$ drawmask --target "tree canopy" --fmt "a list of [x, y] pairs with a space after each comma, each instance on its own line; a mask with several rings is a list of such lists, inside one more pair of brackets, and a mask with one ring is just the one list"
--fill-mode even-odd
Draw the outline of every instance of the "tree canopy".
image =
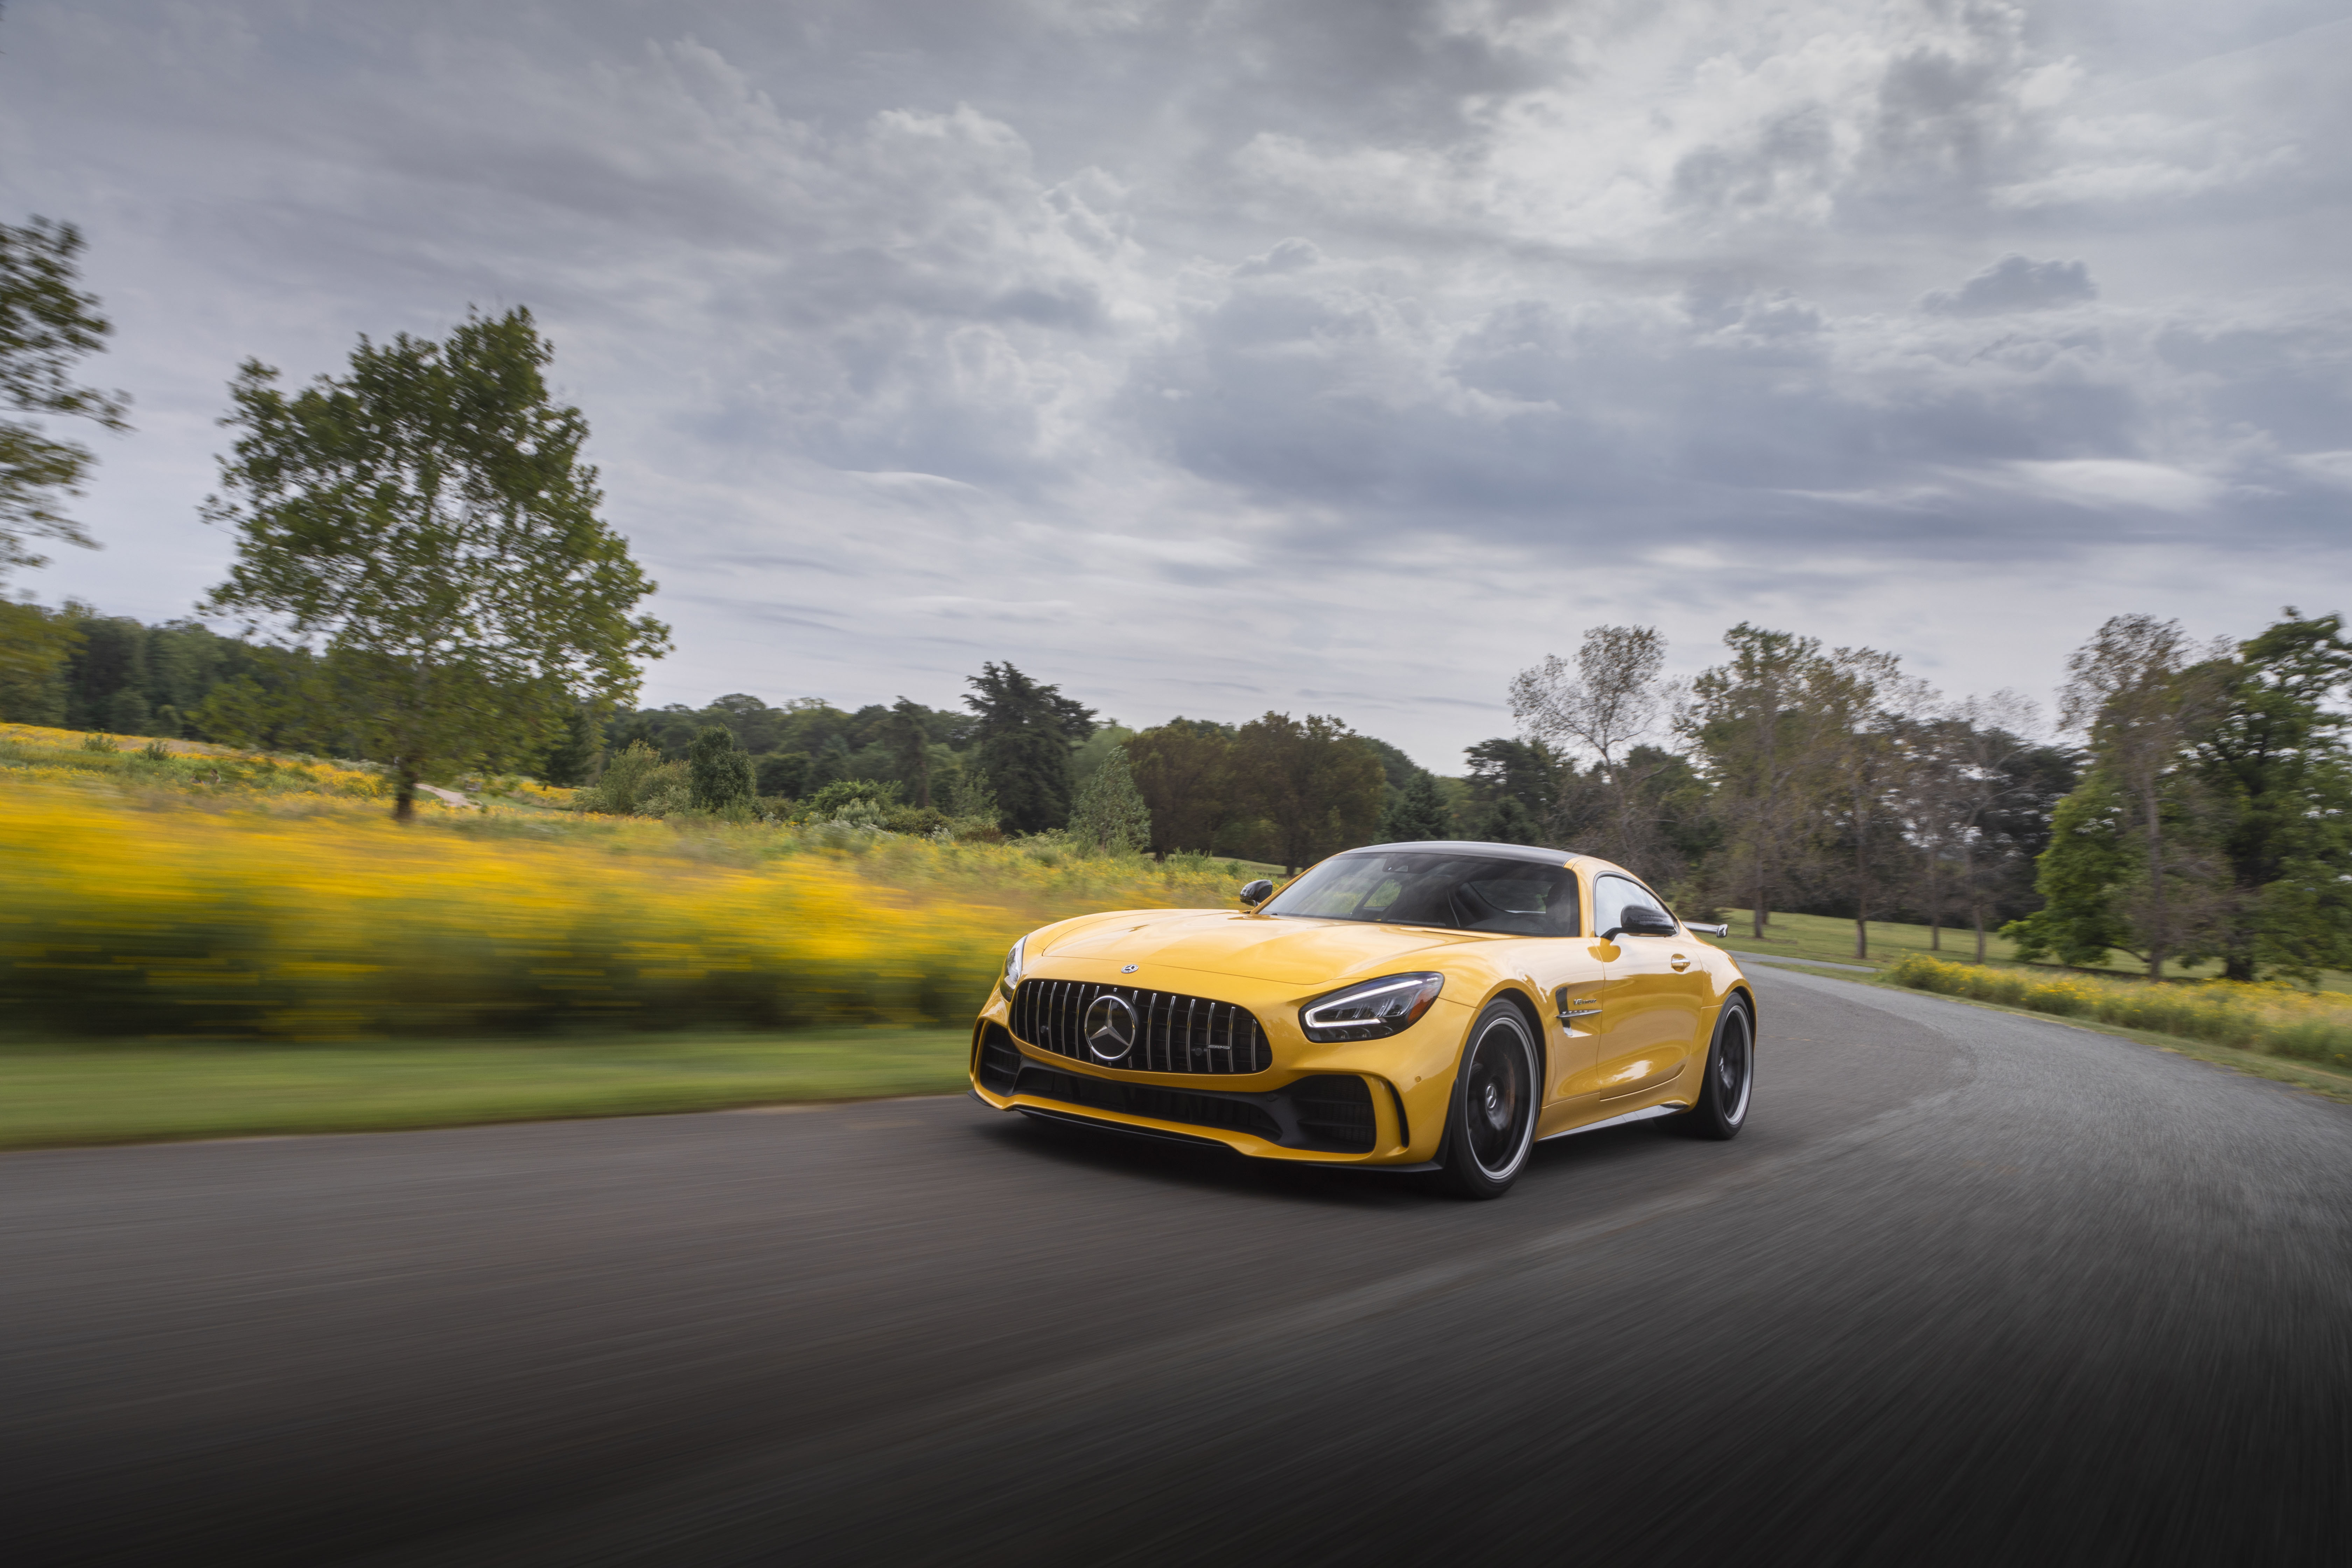
[[[77, 288], [82, 239], [75, 226], [35, 217], [23, 226], [0, 224], [0, 401], [15, 416], [80, 417], [114, 432], [127, 429], [128, 395], [79, 385], [73, 377], [76, 362], [103, 349], [112, 326], [99, 311], [100, 300]], [[95, 456], [79, 443], [52, 437], [40, 425], [22, 417], [0, 417], [0, 582], [14, 569], [46, 563], [26, 546], [28, 539], [49, 538], [94, 548], [87, 532], [58, 510], [66, 495], [76, 494]]]
[[992, 788], [1005, 827], [1032, 834], [1066, 825], [1071, 805], [1071, 747], [1093, 734], [1095, 711], [1063, 695], [1055, 686], [1038, 683], [1011, 664], [989, 662], [968, 683], [973, 689], [965, 700], [974, 714], [979, 765]]
[[403, 334], [380, 346], [362, 336], [344, 376], [323, 376], [292, 395], [279, 389], [278, 371], [249, 361], [231, 386], [234, 445], [205, 516], [236, 533], [236, 563], [208, 604], [320, 658], [299, 700], [320, 725], [348, 734], [394, 768], [396, 816], [410, 816], [418, 782], [468, 767], [538, 754], [562, 741], [566, 717], [582, 704], [610, 705], [634, 694], [643, 661], [667, 651], [667, 627], [634, 609], [655, 588], [630, 558], [625, 542], [599, 518], [595, 469], [580, 459], [589, 429], [580, 410], [551, 401], [543, 376], [552, 354], [525, 309], [494, 318], [471, 315], [443, 344]]

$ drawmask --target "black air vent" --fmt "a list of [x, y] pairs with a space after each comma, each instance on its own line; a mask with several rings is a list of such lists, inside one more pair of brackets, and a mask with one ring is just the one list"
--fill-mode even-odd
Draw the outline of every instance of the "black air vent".
[[1083, 1076], [1028, 1063], [1020, 1071], [1017, 1092], [1074, 1105], [1170, 1121], [1254, 1134], [1274, 1143], [1282, 1142], [1282, 1126], [1265, 1110], [1244, 1098], [1200, 1094]]
[[1354, 1075], [1318, 1075], [1301, 1079], [1281, 1091], [1294, 1110], [1299, 1132], [1308, 1146], [1354, 1152], [1370, 1152], [1376, 1144], [1376, 1123], [1371, 1095], [1365, 1080]]
[[1023, 1062], [1012, 1036], [1002, 1026], [990, 1022], [982, 1025], [977, 1048], [976, 1073], [982, 1087], [996, 1094], [1010, 1095]]

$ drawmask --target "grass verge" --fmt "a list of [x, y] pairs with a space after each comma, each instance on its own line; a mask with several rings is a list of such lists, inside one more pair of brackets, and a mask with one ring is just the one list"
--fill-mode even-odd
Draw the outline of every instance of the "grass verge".
[[958, 1091], [964, 1086], [970, 1036], [964, 1028], [811, 1029], [767, 1036], [714, 1032], [545, 1041], [341, 1046], [246, 1044], [19, 1044], [0, 1047], [0, 1150], [266, 1135], [395, 1130], [493, 1122], [697, 1111], [773, 1102], [836, 1100]]
[[1798, 972], [1855, 984], [1936, 997], [1945, 1001], [2121, 1038], [2259, 1078], [2286, 1083], [2342, 1103], [2352, 1104], [2352, 1073], [2319, 1065], [2142, 1028], [2137, 1028], [1955, 994], [1916, 990], [1877, 973], [1791, 966]]

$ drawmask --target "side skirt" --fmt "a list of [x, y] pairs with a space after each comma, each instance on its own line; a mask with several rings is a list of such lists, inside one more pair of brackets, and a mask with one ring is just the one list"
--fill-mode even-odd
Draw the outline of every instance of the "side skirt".
[[1665, 1102], [1632, 1111], [1549, 1134], [1538, 1142], [1544, 1142], [1684, 1113], [1691, 1108], [1687, 1102]]

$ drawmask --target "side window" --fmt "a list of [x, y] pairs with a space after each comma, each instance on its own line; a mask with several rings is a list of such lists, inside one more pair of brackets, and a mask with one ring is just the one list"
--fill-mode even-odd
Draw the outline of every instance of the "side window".
[[1627, 917], [1637, 912], [1662, 923], [1672, 921], [1654, 896], [1630, 879], [1615, 876], [1602, 876], [1594, 882], [1594, 933], [1598, 935], [1633, 922]]

